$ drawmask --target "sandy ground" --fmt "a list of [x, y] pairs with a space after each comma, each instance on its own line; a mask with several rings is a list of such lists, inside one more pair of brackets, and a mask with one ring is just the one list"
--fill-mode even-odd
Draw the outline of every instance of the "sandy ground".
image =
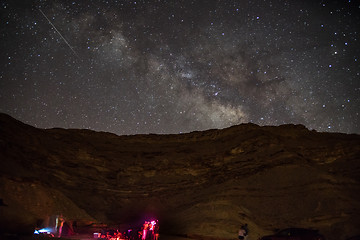
[[[66, 238], [66, 239], [81, 240], [94, 240], [97, 238], [93, 238], [93, 236], [89, 234], [78, 234], [80, 235], [75, 235], [71, 237]], [[159, 238], [159, 240], [189, 240], [188, 238], [184, 238], [176, 236], [162, 235]]]

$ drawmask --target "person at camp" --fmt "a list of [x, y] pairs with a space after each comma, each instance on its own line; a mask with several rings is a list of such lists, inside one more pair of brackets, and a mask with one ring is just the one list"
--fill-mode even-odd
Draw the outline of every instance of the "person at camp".
[[243, 240], [247, 237], [248, 233], [248, 225], [246, 224], [244, 225], [242, 225], [239, 230], [238, 234], [238, 238], [239, 240]]
[[59, 239], [61, 237], [64, 224], [65, 220], [61, 214], [56, 220], [57, 230]]

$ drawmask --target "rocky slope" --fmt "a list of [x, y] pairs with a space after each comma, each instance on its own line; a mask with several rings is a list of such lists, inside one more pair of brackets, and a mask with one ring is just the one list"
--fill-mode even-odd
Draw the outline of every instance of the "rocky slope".
[[223, 239], [235, 239], [240, 224], [247, 222], [250, 229], [250, 239], [254, 240], [277, 229], [288, 227], [302, 227], [319, 229], [328, 240], [343, 239], [360, 234], [360, 136], [310, 131], [300, 125], [285, 125], [277, 127], [262, 127], [252, 124], [245, 124], [221, 130], [212, 130], [175, 135], [149, 135], [119, 136], [112, 134], [87, 130], [39, 129], [24, 124], [4, 114], [0, 114], [0, 197], [3, 202], [0, 207], [0, 231], [4, 232], [32, 230], [36, 222], [51, 215], [61, 214], [80, 223], [100, 222], [109, 223], [129, 223], [152, 216], [160, 219], [162, 232], [185, 235], [190, 237], [201, 236]]

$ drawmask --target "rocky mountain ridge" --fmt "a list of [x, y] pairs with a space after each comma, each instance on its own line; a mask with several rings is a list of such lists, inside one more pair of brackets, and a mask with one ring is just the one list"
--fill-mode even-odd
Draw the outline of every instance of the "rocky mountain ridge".
[[119, 136], [110, 133], [71, 129], [38, 129], [22, 123], [4, 114], [0, 114], [0, 197], [7, 206], [0, 206], [3, 217], [0, 221], [0, 231], [14, 231], [33, 227], [35, 222], [54, 214], [60, 214], [84, 223], [97, 222], [126, 224], [148, 217], [157, 217], [161, 223], [161, 231], [172, 234], [233, 240], [241, 223], [248, 223], [251, 230], [250, 238], [254, 240], [277, 229], [288, 227], [302, 227], [319, 229], [327, 239], [343, 239], [360, 234], [360, 136], [355, 134], [323, 133], [311, 131], [300, 125], [290, 125], [261, 127], [253, 124], [244, 124], [220, 130], [212, 130], [174, 135], [147, 135]]

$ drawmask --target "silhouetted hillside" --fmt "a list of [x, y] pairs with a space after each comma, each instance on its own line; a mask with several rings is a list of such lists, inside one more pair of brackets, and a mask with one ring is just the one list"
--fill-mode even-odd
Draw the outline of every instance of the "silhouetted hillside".
[[134, 222], [149, 216], [157, 217], [161, 223], [161, 232], [191, 236], [206, 236], [221, 239], [235, 239], [240, 224], [247, 222], [250, 228], [250, 239], [254, 240], [277, 229], [288, 227], [302, 227], [319, 229], [328, 240], [343, 239], [360, 234], [360, 136], [334, 133], [320, 133], [308, 130], [302, 125], [285, 125], [277, 127], [262, 127], [252, 124], [244, 124], [221, 130], [212, 130], [175, 135], [147, 135], [119, 136], [109, 133], [70, 129], [38, 129], [22, 123], [4, 114], [0, 114], [0, 197], [4, 203], [1, 207], [0, 230], [4, 232], [32, 231], [37, 222], [52, 215], [60, 214], [84, 224], [95, 222], [124, 224]]

